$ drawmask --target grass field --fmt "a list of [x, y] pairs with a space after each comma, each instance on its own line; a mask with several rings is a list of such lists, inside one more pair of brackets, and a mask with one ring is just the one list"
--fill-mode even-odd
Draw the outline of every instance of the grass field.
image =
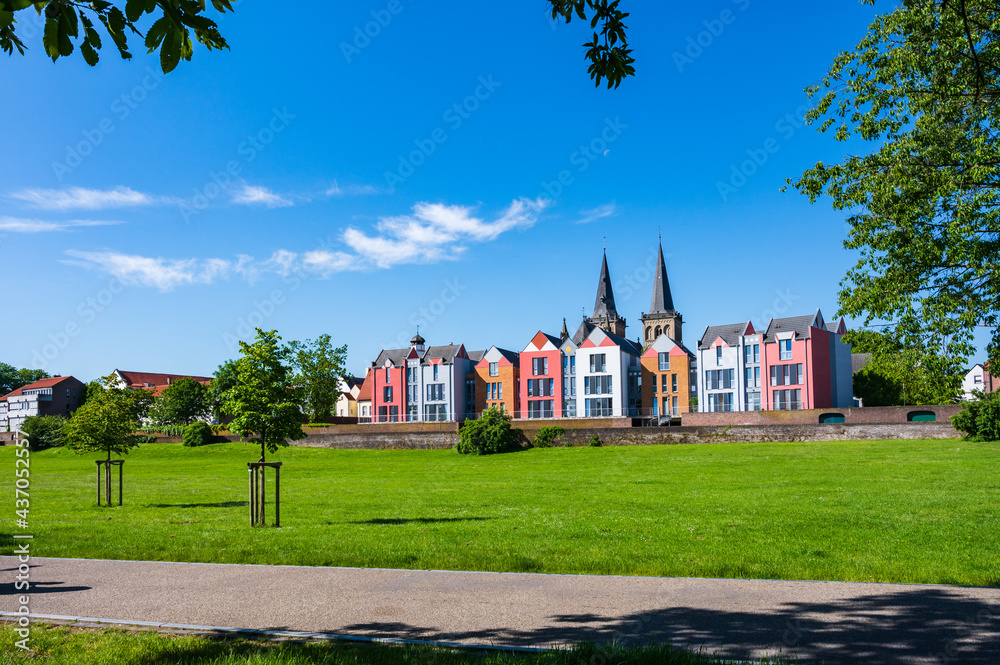
[[[272, 458], [282, 462], [282, 529], [247, 527], [247, 462], [256, 458], [256, 448], [236, 443], [189, 449], [173, 444], [146, 444], [129, 455], [125, 464], [125, 506], [110, 508], [96, 507], [94, 460], [61, 449], [31, 454], [31, 528], [34, 556], [471, 570], [1000, 585], [1000, 517], [1000, 448], [993, 444], [946, 440], [534, 449], [489, 457], [462, 456], [453, 451], [375, 451], [286, 448]], [[0, 466], [14, 483], [14, 448], [0, 448]], [[2, 552], [12, 552], [10, 533], [4, 533]]]
[[708, 657], [663, 645], [623, 648], [582, 644], [570, 650], [531, 654], [447, 649], [424, 646], [402, 646], [374, 644], [269, 642], [158, 634], [151, 632], [130, 633], [121, 630], [85, 631], [34, 625], [31, 630], [31, 651], [26, 653], [13, 646], [18, 638], [11, 628], [0, 627], [0, 665], [11, 665], [37, 662], [64, 665], [147, 665], [151, 663], [194, 665], [544, 665], [700, 665], [725, 665], [734, 661]]

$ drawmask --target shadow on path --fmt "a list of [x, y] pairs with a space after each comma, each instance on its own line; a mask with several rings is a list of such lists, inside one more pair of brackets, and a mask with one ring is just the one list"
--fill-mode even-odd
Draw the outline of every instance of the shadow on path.
[[224, 508], [247, 507], [248, 501], [228, 501], [230, 502], [208, 503], [167, 504], [148, 504], [148, 507], [155, 508]]
[[439, 523], [446, 523], [472, 521], [485, 521], [495, 519], [491, 517], [465, 517], [461, 518], [381, 518], [362, 521], [356, 521], [350, 522], [351, 524], [374, 525], [400, 525], [412, 523], [426, 524]]
[[668, 642], [696, 651], [700, 649], [736, 660], [778, 654], [810, 663], [885, 665], [924, 663], [954, 663], [992, 665], [1000, 662], [1000, 605], [969, 598], [947, 590], [931, 588], [868, 596], [827, 603], [794, 602], [773, 613], [707, 610], [702, 608], [676, 607], [636, 613], [622, 617], [592, 614], [550, 616], [555, 625], [540, 628], [514, 627], [498, 630], [451, 632], [397, 622], [371, 622], [339, 627], [330, 631], [428, 640], [471, 641], [519, 646], [543, 646], [588, 640], [600, 643], [631, 643]]
[[62, 586], [64, 582], [31, 582], [28, 590], [19, 590], [15, 588], [15, 582], [0, 584], [0, 596], [7, 595], [30, 595], [84, 591], [90, 590], [93, 587], [87, 586]]

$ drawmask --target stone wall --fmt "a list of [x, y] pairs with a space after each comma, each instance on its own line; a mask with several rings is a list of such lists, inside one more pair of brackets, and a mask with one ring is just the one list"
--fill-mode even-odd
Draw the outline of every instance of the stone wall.
[[339, 449], [361, 449], [370, 450], [393, 449], [446, 449], [455, 447], [459, 439], [458, 432], [369, 432], [339, 433], [310, 433], [306, 439], [294, 442], [298, 446]]
[[961, 405], [931, 405], [927, 406], [844, 408], [834, 408], [801, 410], [685, 413], [682, 417], [682, 426], [735, 426], [758, 425], [808, 425], [819, 424], [821, 416], [825, 414], [840, 414], [844, 416], [844, 424], [906, 424], [910, 413], [917, 411], [929, 411], [934, 412], [938, 423], [950, 424], [950, 417], [960, 411]]
[[18, 432], [0, 432], [0, 445], [14, 445], [18, 436]]

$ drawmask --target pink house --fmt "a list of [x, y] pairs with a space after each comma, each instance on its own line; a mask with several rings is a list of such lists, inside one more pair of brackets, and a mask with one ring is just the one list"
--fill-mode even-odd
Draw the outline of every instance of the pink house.
[[563, 342], [558, 338], [539, 331], [520, 354], [520, 418], [547, 418], [562, 417], [564, 408], [563, 371], [563, 354], [560, 348]]

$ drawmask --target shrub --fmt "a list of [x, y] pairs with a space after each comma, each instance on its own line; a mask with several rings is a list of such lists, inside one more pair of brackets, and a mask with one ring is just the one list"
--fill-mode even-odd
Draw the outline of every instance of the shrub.
[[144, 444], [155, 443], [157, 440], [157, 436], [150, 434], [143, 435], [137, 435], [133, 437], [133, 441], [138, 444]]
[[974, 441], [1000, 441], [1000, 393], [992, 393], [986, 394], [978, 393], [975, 400], [964, 403], [960, 412], [952, 417], [952, 424], [956, 429], [965, 433], [964, 439]]
[[26, 418], [22, 426], [22, 432], [29, 438], [29, 450], [36, 451], [57, 447], [65, 445], [64, 433], [67, 420], [61, 416], [54, 415], [52, 416], [34, 416]]
[[540, 448], [544, 448], [552, 446], [558, 438], [565, 433], [565, 429], [557, 426], [547, 426], [539, 429], [534, 439], [533, 443], [534, 447]]
[[518, 440], [518, 432], [512, 428], [510, 416], [504, 412], [494, 408], [486, 409], [478, 420], [467, 420], [463, 425], [460, 431], [460, 440], [457, 445], [458, 452], [465, 454], [471, 454], [484, 455], [502, 452], [516, 447]]
[[159, 425], [155, 426], [145, 426], [140, 428], [139, 431], [148, 434], [157, 434], [165, 436], [183, 436], [186, 426], [182, 425]]
[[604, 444], [601, 439], [598, 435], [594, 434], [590, 437], [588, 445], [591, 447], [600, 447]]
[[212, 431], [209, 425], [201, 421], [197, 421], [186, 427], [183, 436], [183, 445], [186, 447], [196, 447], [210, 444], [212, 440]]

